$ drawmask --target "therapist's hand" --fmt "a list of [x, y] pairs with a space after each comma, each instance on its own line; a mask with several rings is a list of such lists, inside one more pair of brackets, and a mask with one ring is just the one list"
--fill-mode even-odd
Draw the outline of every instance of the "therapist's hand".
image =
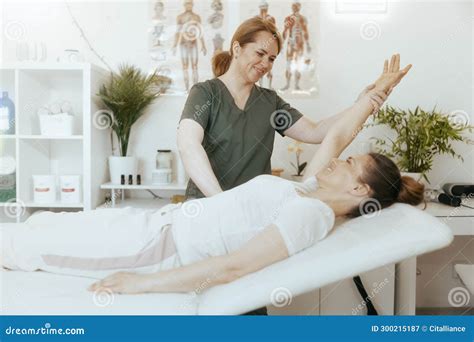
[[382, 74], [380, 76], [375, 82], [375, 90], [381, 90], [388, 94], [401, 80], [408, 72], [412, 66], [411, 64], [407, 65], [404, 69], [400, 69], [400, 54], [396, 54], [391, 57], [390, 64], [387, 59], [385, 60]]
[[374, 113], [378, 112], [380, 108], [381, 108], [388, 97], [391, 91], [391, 89], [387, 94], [383, 91], [375, 89], [375, 84], [370, 84], [360, 93], [356, 101], [357, 102], [367, 96], [370, 97], [372, 105], [373, 105], [374, 109], [373, 113]]

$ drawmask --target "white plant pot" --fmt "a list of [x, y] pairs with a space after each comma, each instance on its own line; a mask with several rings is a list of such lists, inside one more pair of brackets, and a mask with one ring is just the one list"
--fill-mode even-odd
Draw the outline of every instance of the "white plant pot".
[[136, 157], [131, 156], [129, 157], [109, 156], [109, 164], [110, 178], [112, 183], [117, 184], [121, 184], [121, 175], [125, 175], [125, 181], [128, 185], [128, 176], [132, 175], [134, 180], [136, 179], [137, 169], [137, 161]]

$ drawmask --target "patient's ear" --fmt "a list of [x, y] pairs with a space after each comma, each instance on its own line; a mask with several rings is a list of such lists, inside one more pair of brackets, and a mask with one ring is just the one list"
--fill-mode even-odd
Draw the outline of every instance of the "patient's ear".
[[366, 184], [356, 184], [352, 189], [350, 192], [352, 195], [362, 197], [369, 196], [370, 194], [370, 186]]

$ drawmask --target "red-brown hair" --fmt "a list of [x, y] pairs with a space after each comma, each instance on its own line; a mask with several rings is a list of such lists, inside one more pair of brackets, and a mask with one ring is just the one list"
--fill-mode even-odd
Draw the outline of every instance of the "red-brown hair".
[[272, 34], [274, 40], [276, 40], [278, 48], [278, 53], [280, 52], [283, 44], [282, 38], [276, 26], [270, 21], [258, 17], [254, 17], [243, 22], [237, 29], [232, 38], [230, 45], [230, 50], [221, 52], [215, 55], [212, 60], [212, 67], [215, 77], [221, 76], [223, 74], [229, 69], [233, 56], [232, 47], [235, 41], [239, 42], [240, 46], [243, 47], [249, 43], [255, 42], [256, 35], [260, 32], [268, 32]]

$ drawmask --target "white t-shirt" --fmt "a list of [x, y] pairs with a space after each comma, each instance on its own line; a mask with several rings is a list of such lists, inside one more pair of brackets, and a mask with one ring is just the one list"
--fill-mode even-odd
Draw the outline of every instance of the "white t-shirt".
[[261, 175], [239, 186], [211, 197], [193, 200], [185, 203], [173, 211], [173, 234], [178, 253], [183, 265], [189, 264], [210, 257], [228, 254], [238, 249], [270, 224], [277, 225], [290, 255], [294, 254], [312, 245], [317, 241], [323, 239], [333, 227], [335, 216], [331, 208], [320, 200], [301, 196], [296, 192], [296, 188], [303, 193], [311, 192], [317, 189], [316, 177], [312, 177], [303, 183], [292, 182], [278, 177], [267, 175]]

